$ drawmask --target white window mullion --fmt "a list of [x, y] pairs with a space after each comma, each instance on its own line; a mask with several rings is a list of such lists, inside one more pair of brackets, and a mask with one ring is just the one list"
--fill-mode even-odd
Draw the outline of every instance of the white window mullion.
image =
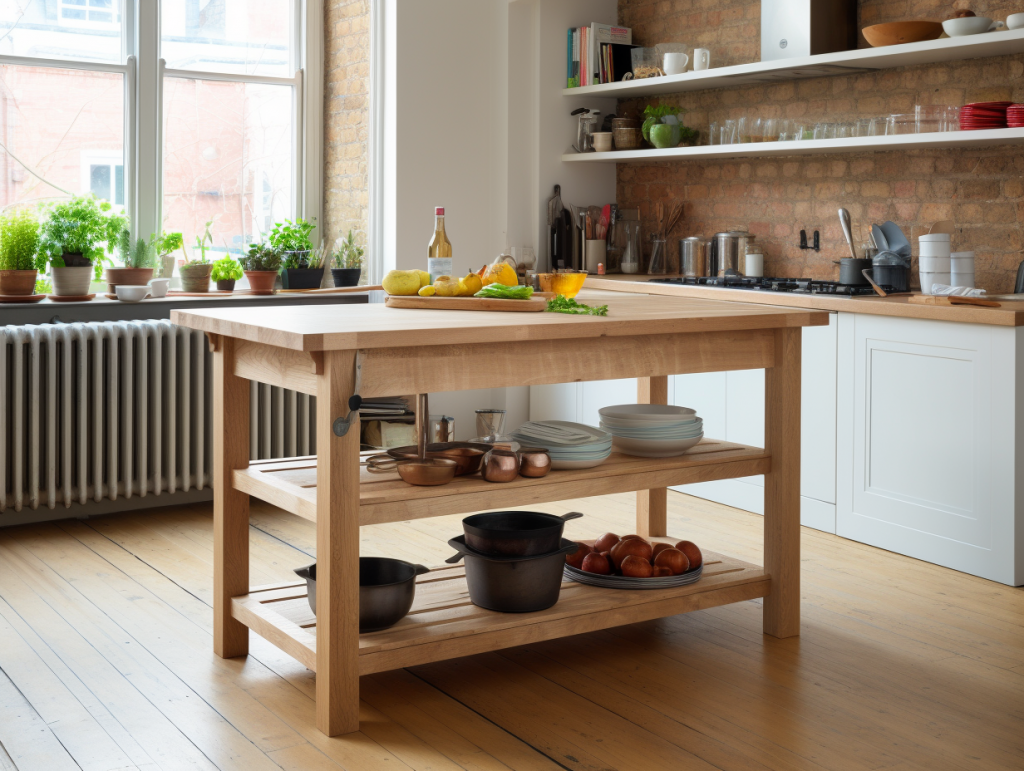
[[151, 0], [138, 0], [135, 10], [134, 42], [137, 61], [137, 74], [135, 79], [134, 108], [135, 115], [134, 152], [132, 162], [134, 191], [132, 217], [134, 236], [149, 238], [150, 234], [160, 232], [162, 225], [161, 213], [162, 193], [160, 186], [160, 117], [163, 88], [159, 72], [160, 29], [159, 4]]

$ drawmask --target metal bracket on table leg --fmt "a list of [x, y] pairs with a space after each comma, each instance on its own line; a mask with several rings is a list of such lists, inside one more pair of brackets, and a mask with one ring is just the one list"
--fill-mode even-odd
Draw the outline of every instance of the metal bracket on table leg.
[[344, 437], [358, 417], [358, 413], [362, 403], [362, 399], [359, 393], [361, 382], [362, 353], [357, 351], [355, 359], [355, 365], [354, 392], [348, 401], [349, 409], [349, 414], [345, 417], [340, 417], [334, 420], [332, 426], [333, 433], [339, 437]]

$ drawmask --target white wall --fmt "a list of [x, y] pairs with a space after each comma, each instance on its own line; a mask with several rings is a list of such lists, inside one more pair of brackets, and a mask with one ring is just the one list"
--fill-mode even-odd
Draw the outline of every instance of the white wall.
[[508, 129], [507, 72], [508, 0], [387, 0], [388, 25], [385, 86], [388, 93], [387, 129], [385, 133], [385, 204], [389, 209], [385, 223], [385, 269], [425, 268], [427, 244], [434, 229], [433, 207], [446, 207], [446, 228], [453, 247], [455, 273], [460, 275], [491, 261], [506, 245]]

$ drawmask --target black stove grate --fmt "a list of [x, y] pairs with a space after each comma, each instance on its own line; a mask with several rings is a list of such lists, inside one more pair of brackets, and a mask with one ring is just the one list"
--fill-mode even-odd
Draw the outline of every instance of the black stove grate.
[[[690, 286], [702, 286], [756, 291], [853, 297], [875, 295], [875, 290], [870, 286], [858, 286], [842, 284], [838, 282], [817, 280], [806, 278], [784, 278], [732, 276], [722, 277], [687, 277], [650, 279], [654, 283]], [[887, 294], [900, 294], [886, 285], [880, 285]]]

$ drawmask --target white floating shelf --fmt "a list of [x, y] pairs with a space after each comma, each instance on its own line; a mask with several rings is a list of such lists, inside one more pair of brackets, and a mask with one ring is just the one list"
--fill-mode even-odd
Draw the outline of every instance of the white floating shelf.
[[753, 63], [641, 80], [626, 81], [561, 90], [564, 96], [573, 96], [628, 98], [665, 95], [689, 91], [725, 88], [747, 85], [846, 74], [949, 61], [1024, 53], [1024, 29], [1011, 31], [1005, 30], [974, 35], [875, 48], [861, 49], [774, 61]]
[[563, 154], [562, 161], [574, 163], [614, 163], [630, 161], [664, 161], [698, 159], [813, 155], [830, 153], [883, 151], [956, 147], [971, 148], [1024, 143], [1024, 128], [997, 129], [886, 136], [859, 137], [838, 139], [772, 142], [621, 151]]

